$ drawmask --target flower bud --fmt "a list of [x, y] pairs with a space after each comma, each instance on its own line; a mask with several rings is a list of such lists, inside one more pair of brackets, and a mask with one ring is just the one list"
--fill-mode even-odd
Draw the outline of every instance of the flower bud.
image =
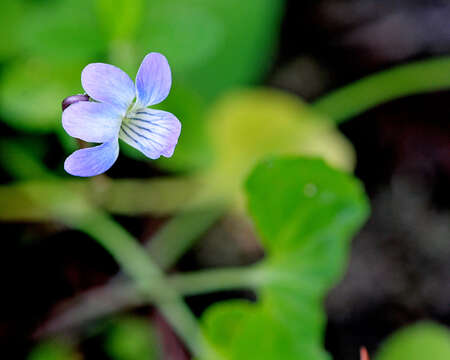
[[62, 109], [63, 111], [68, 107], [73, 104], [82, 101], [89, 101], [90, 97], [88, 95], [84, 94], [76, 94], [78, 95], [73, 95], [65, 98], [62, 102]]

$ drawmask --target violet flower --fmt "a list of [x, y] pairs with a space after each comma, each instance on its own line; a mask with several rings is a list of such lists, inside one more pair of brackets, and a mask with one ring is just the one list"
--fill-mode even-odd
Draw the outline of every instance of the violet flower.
[[136, 76], [136, 86], [125, 72], [114, 66], [102, 63], [93, 63], [86, 66], [83, 70], [81, 76], [82, 87], [93, 101], [81, 101], [73, 103], [64, 110], [62, 117], [62, 123], [64, 128], [69, 135], [87, 142], [102, 143], [98, 146], [77, 150], [66, 159], [64, 167], [67, 172], [76, 176], [94, 176], [102, 173], [109, 169], [117, 159], [119, 151], [119, 138], [140, 151], [151, 159], [156, 159], [162, 156], [171, 157], [180, 135], [181, 125], [178, 119], [172, 114], [168, 112], [147, 108], [163, 101], [168, 96], [171, 85], [171, 71], [166, 58], [158, 53], [150, 53], [143, 60]]

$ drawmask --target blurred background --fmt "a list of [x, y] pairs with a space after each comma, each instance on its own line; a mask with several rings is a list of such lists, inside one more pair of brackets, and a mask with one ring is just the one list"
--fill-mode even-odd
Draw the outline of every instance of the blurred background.
[[[444, 0], [303, 0], [168, 0], [98, 1], [70, 0], [8, 0], [0, 2], [0, 181], [2, 186], [25, 180], [46, 178], [52, 175], [68, 178], [63, 169], [64, 158], [78, 147], [76, 141], [65, 134], [61, 126], [61, 101], [67, 96], [82, 92], [79, 73], [89, 62], [107, 62], [123, 68], [133, 78], [144, 55], [155, 50], [166, 55], [173, 71], [173, 91], [162, 107], [176, 114], [184, 126], [174, 158], [145, 163], [140, 155], [122, 144], [119, 160], [107, 174], [111, 179], [146, 178], [199, 171], [214, 161], [208, 146], [208, 120], [224, 109], [223, 98], [239, 107], [239, 89], [278, 89], [311, 102], [330, 91], [372, 73], [415, 60], [450, 54], [450, 4]], [[371, 200], [372, 216], [353, 242], [346, 276], [327, 296], [326, 348], [336, 360], [356, 359], [355, 350], [363, 343], [372, 353], [397, 329], [426, 318], [450, 327], [450, 199], [448, 189], [450, 174], [450, 91], [444, 91], [402, 98], [377, 107], [338, 126], [346, 138], [341, 162], [361, 179]], [[153, 331], [148, 322], [151, 318], [157, 336], [162, 337], [172, 359], [188, 359], [187, 354], [162, 317], [149, 306], [132, 306], [118, 315], [92, 320], [80, 330], [71, 324], [47, 327], [61, 312], [61, 303], [100, 288], [120, 270], [109, 254], [87, 236], [53, 221], [30, 222], [19, 218], [0, 222], [0, 273], [2, 289], [0, 304], [0, 339], [2, 359], [61, 359], [53, 353], [67, 350], [41, 347], [30, 354], [43, 340], [55, 333], [66, 334], [69, 343], [76, 341], [77, 355], [66, 359], [133, 359], [121, 348], [141, 348], [145, 358], [149, 340], [141, 334]], [[263, 255], [246, 219], [234, 213], [221, 218], [170, 271], [178, 271], [252, 263]], [[121, 215], [114, 218], [143, 243], [169, 216], [165, 214]], [[226, 298], [254, 296], [245, 292], [227, 292], [188, 298], [189, 305], [198, 315], [213, 302]], [[134, 331], [137, 335], [127, 345], [118, 340]], [[265, 101], [272, 102], [269, 92]]]

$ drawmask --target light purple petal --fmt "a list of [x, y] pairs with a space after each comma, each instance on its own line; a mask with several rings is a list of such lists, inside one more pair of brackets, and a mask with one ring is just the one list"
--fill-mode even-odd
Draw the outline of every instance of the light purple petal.
[[156, 53], [149, 53], [142, 62], [137, 74], [136, 81], [137, 102], [139, 107], [145, 107], [157, 104], [164, 100], [168, 95], [170, 91], [172, 79], [171, 76], [171, 71], [167, 59], [162, 54]]
[[157, 159], [162, 155], [166, 157], [172, 156], [180, 134], [181, 128], [181, 123], [173, 114], [163, 111], [148, 109], [144, 108], [139, 110], [131, 117], [128, 120], [123, 122], [119, 134], [120, 138], [152, 159]]
[[89, 96], [95, 100], [119, 106], [121, 109], [126, 110], [133, 100], [135, 96], [135, 88], [133, 82], [127, 74], [120, 69], [112, 65], [101, 63], [93, 63], [86, 66], [82, 71], [81, 78], [82, 86]]
[[78, 150], [71, 154], [66, 160], [64, 164], [64, 169], [70, 174], [76, 176], [86, 177], [98, 175], [105, 172], [113, 165], [117, 158], [119, 152], [118, 139], [113, 140], [97, 146]]
[[62, 119], [63, 126], [67, 133], [72, 136], [88, 142], [96, 142], [101, 143], [117, 137], [122, 117], [118, 109], [109, 104], [83, 101], [71, 105], [63, 112]]

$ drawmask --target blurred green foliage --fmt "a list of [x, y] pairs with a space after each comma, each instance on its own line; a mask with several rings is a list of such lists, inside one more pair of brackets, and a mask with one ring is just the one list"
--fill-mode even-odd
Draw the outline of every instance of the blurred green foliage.
[[[80, 84], [80, 72], [87, 63], [102, 61], [111, 62], [126, 69], [133, 78], [142, 57], [150, 51], [158, 51], [167, 55], [176, 79], [185, 90], [179, 94], [172, 94], [173, 99], [180, 96], [178, 103], [187, 102], [183, 109], [190, 109], [190, 99], [198, 96], [209, 101], [230, 88], [259, 80], [270, 63], [279, 24], [283, 2], [279, 0], [257, 0], [248, 2], [224, 0], [211, 1], [201, 0], [106, 1], [72, 0], [33, 2], [21, 0], [3, 2], [0, 6], [1, 24], [3, 41], [0, 50], [0, 60], [5, 61], [0, 84], [0, 109], [2, 119], [12, 126], [24, 130], [49, 132], [60, 127], [60, 108], [58, 103], [66, 96], [82, 92]], [[203, 120], [200, 112], [190, 116], [199, 122]]]
[[213, 105], [209, 110], [207, 117], [207, 133], [214, 161], [203, 175], [205, 198], [220, 196], [243, 208], [243, 198], [242, 185], [252, 168], [260, 161], [269, 156], [282, 155], [304, 155], [321, 156], [330, 164], [349, 171], [353, 169], [355, 156], [352, 146], [335, 126], [312, 110], [300, 98], [281, 91], [261, 88], [262, 89], [244, 90], [230, 92]]
[[254, 304], [242, 301], [234, 301], [215, 304], [208, 309], [203, 317], [204, 327], [209, 338], [222, 352], [227, 359], [303, 359], [308, 360], [329, 358], [323, 350], [323, 337], [325, 318], [322, 301], [327, 291], [341, 275], [346, 262], [350, 240], [368, 216], [368, 203], [361, 185], [349, 175], [329, 167], [322, 160], [288, 157], [269, 160], [260, 164], [251, 172], [246, 185], [249, 211], [266, 252], [266, 257], [261, 265], [260, 278], [255, 280], [257, 284], [258, 303]]
[[132, 42], [136, 36], [137, 30], [141, 27], [143, 19], [141, 15], [146, 1], [142, 0], [129, 0], [125, 1], [119, 0], [95, 0], [94, 2], [96, 6], [97, 14], [104, 33], [106, 34], [108, 39], [113, 42], [128, 41]]
[[422, 360], [426, 359], [441, 360], [445, 360], [450, 359], [450, 332], [447, 327], [430, 322], [419, 322], [419, 323], [409, 326], [394, 333], [382, 346], [376, 355], [375, 360]]
[[[223, 203], [244, 212], [244, 197], [242, 185], [247, 175], [258, 162], [269, 156], [280, 155], [310, 155], [323, 157], [328, 163], [348, 171], [353, 170], [355, 158], [353, 147], [334, 125], [311, 110], [309, 106], [296, 97], [280, 91], [264, 89], [231, 92], [211, 106], [206, 117], [209, 126], [203, 130], [204, 139], [199, 124], [192, 119], [192, 127], [183, 128], [183, 133], [188, 141], [179, 145], [174, 157], [165, 161], [172, 170], [190, 170], [190, 174], [182, 178], [126, 179], [112, 181], [105, 178], [102, 182], [75, 179], [47, 182], [42, 180], [44, 176], [38, 181], [10, 186], [9, 189], [0, 188], [0, 195], [4, 192], [22, 194], [14, 204], [0, 206], [0, 219], [22, 218], [29, 219], [36, 214], [46, 214], [50, 204], [47, 200], [42, 202], [39, 195], [47, 186], [58, 188], [69, 187], [87, 202], [118, 214], [135, 215], [150, 213], [157, 214], [171, 214], [181, 210], [209, 207], [212, 204]], [[14, 147], [11, 141], [8, 146], [4, 146], [5, 154], [10, 154], [23, 159], [25, 155], [17, 143]], [[25, 160], [30, 164], [28, 170], [42, 166], [32, 162], [29, 155]], [[3, 159], [6, 168], [11, 168], [9, 155]], [[39, 170], [35, 174], [43, 174], [46, 170]], [[0, 202], [8, 201], [6, 194]], [[12, 169], [17, 174], [21, 169]], [[19, 214], [12, 210], [17, 209]]]
[[30, 353], [27, 358], [27, 360], [81, 360], [82, 358], [80, 355], [73, 351], [72, 347], [64, 342], [59, 341], [47, 341], [43, 342], [34, 348]]
[[275, 0], [255, 0], [251, 1], [231, 0], [180, 0], [168, 1], [153, 1], [146, 20], [150, 25], [149, 31], [143, 33], [141, 41], [150, 44], [158, 51], [165, 53], [172, 62], [176, 72], [180, 69], [180, 76], [187, 84], [210, 100], [232, 87], [248, 84], [260, 79], [272, 59], [272, 54], [279, 27], [283, 1]]
[[0, 62], [2, 62], [6, 59], [10, 57], [15, 55], [20, 47], [17, 38], [17, 21], [20, 17], [24, 9], [23, 5], [23, 1], [0, 1], [0, 19], [2, 40], [0, 43]]

